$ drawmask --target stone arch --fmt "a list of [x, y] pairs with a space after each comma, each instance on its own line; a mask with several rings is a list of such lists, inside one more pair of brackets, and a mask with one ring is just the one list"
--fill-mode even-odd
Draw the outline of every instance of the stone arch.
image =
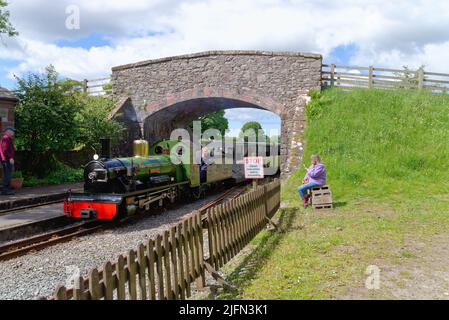
[[281, 160], [283, 164], [282, 172], [286, 175], [298, 167], [302, 154], [303, 133], [305, 124], [304, 107], [307, 100], [307, 93], [312, 89], [321, 90], [322, 55], [317, 54], [294, 52], [248, 51], [210, 51], [198, 53], [144, 61], [112, 68], [112, 89], [117, 100], [128, 98], [135, 109], [143, 130], [144, 120], [163, 111], [174, 106], [197, 102], [205, 103], [210, 102], [219, 103], [221, 99], [272, 111], [279, 115], [282, 121], [281, 136]]

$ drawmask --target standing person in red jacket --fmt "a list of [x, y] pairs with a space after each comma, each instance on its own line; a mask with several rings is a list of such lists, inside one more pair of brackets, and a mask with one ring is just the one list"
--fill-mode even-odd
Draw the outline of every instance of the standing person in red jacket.
[[12, 175], [13, 168], [14, 164], [14, 148], [13, 137], [16, 129], [12, 127], [6, 128], [3, 136], [0, 141], [0, 151], [1, 161], [3, 169], [3, 188], [1, 194], [4, 195], [14, 195], [15, 193], [11, 190], [10, 186]]

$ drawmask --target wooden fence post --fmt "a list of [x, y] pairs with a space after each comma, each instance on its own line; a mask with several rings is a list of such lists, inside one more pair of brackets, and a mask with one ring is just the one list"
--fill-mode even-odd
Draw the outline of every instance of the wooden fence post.
[[91, 296], [91, 300], [100, 300], [103, 296], [101, 287], [100, 282], [99, 274], [98, 270], [95, 268], [90, 271], [88, 276], [89, 282], [89, 291]]
[[89, 80], [85, 79], [83, 81], [83, 93], [87, 93], [88, 89], [88, 81]]
[[67, 300], [67, 291], [65, 287], [63, 286], [58, 286], [56, 290], [54, 295], [54, 299], [57, 300]]
[[419, 69], [418, 70], [418, 89], [421, 90], [424, 88], [424, 70], [425, 69], [421, 68]]
[[336, 65], [332, 64], [330, 66], [331, 77], [330, 82], [330, 86], [334, 86], [335, 76], [335, 66]]
[[114, 283], [113, 274], [113, 270], [112, 265], [110, 262], [106, 262], [103, 267], [103, 282], [105, 290], [104, 295], [105, 300], [113, 300]]
[[204, 289], [206, 282], [205, 276], [204, 263], [203, 234], [202, 226], [201, 215], [198, 211], [194, 216], [194, 220], [196, 225], [195, 227], [196, 237], [197, 254], [199, 273], [199, 277], [196, 282], [198, 288], [200, 289]]
[[369, 88], [373, 88], [373, 82], [374, 84], [373, 75], [373, 70], [374, 70], [373, 66], [369, 66], [369, 73], [368, 86]]

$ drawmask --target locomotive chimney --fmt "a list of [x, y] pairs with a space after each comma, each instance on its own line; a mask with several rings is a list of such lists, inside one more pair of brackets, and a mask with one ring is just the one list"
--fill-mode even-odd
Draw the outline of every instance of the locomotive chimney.
[[101, 151], [100, 158], [105, 159], [110, 159], [111, 157], [111, 139], [109, 138], [102, 138], [100, 139], [101, 147]]

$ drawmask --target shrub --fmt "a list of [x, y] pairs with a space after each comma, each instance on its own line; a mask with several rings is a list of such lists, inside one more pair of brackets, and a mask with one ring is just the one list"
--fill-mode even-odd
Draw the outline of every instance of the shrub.
[[12, 175], [12, 178], [16, 178], [18, 179], [23, 178], [23, 175], [21, 171], [14, 171]]
[[34, 176], [27, 176], [24, 182], [24, 186], [31, 187], [29, 186], [48, 185], [53, 185], [65, 183], [75, 182], [79, 182], [83, 181], [83, 168], [71, 168], [60, 163], [57, 162], [56, 169], [47, 175], [43, 178], [39, 178]]

